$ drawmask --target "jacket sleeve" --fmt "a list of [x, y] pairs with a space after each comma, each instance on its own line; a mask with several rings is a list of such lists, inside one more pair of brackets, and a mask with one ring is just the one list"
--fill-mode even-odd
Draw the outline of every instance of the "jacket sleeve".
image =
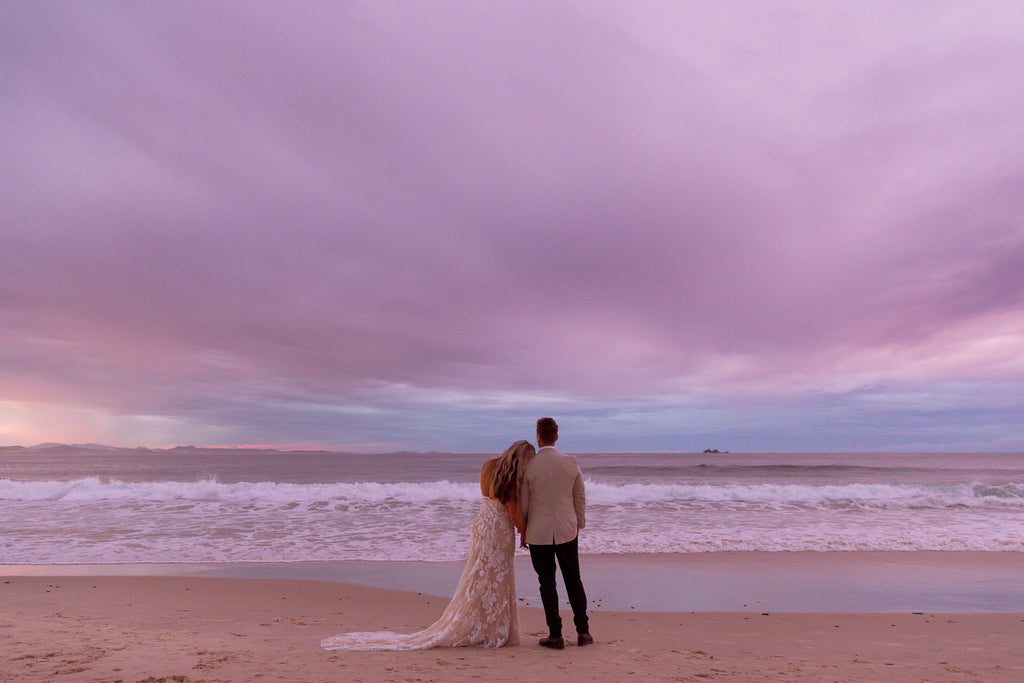
[[519, 495], [519, 500], [520, 510], [527, 525], [529, 521], [529, 511], [531, 491], [530, 491], [529, 480], [524, 476], [521, 481]]
[[577, 528], [581, 529], [585, 527], [585, 509], [586, 505], [584, 481], [582, 473], [577, 462], [576, 469], [576, 476], [573, 483], [573, 500], [577, 521]]

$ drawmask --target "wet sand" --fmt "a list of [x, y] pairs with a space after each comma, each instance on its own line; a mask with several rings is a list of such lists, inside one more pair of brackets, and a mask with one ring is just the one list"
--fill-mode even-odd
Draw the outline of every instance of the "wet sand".
[[[803, 612], [1024, 612], [1024, 553], [908, 551], [906, 552], [732, 552], [683, 554], [582, 555], [581, 566], [592, 609], [689, 612], [770, 611]], [[464, 566], [460, 562], [336, 561], [330, 562], [264, 563], [71, 565], [0, 565], [0, 576], [200, 576], [226, 578], [268, 578], [337, 581], [438, 595], [451, 595]], [[523, 553], [516, 555], [517, 593], [525, 606], [541, 606], [537, 584], [528, 556]]]
[[[385, 629], [411, 632], [432, 623], [448, 600], [431, 594], [321, 580], [190, 576], [74, 576], [16, 575], [9, 567], [0, 579], [0, 681], [192, 682], [199, 681], [404, 681], [463, 680], [515, 681], [570, 680], [620, 681], [635, 677], [685, 681], [1024, 681], [1024, 609], [999, 613], [953, 612], [776, 611], [752, 605], [742, 611], [674, 611], [614, 610], [596, 604], [591, 621], [596, 645], [550, 652], [535, 643], [544, 632], [543, 612], [537, 607], [521, 607], [522, 646], [497, 649], [445, 648], [415, 652], [325, 652], [318, 647], [321, 638], [344, 631]], [[898, 574], [910, 576], [944, 558], [955, 576], [985, 559], [902, 555]], [[796, 558], [748, 558], [745, 571], [764, 573], [758, 562], [785, 563], [792, 574], [807, 564]], [[615, 572], [644, 580], [644, 556], [617, 561]], [[1000, 557], [996, 568], [1013, 569], [1013, 558]], [[695, 558], [712, 568], [723, 558]]]

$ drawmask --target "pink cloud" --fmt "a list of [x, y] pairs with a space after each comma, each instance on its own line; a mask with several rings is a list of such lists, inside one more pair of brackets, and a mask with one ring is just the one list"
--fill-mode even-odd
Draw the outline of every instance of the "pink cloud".
[[[333, 440], [331, 409], [386, 406], [384, 421], [415, 434], [442, 410], [467, 415], [496, 396], [529, 396], [537, 404], [604, 406], [605, 415], [660, 413], [666, 401], [697, 411], [681, 394], [740, 404], [767, 391], [794, 401], [792, 387], [807, 387], [806, 408], [814, 411], [816, 392], [884, 391], [877, 387], [1021, 379], [1006, 354], [1019, 349], [1024, 237], [1019, 198], [1024, 191], [1019, 66], [1024, 52], [1024, 13], [1012, 6], [976, 8], [854, 3], [785, 10], [751, 3], [653, 7], [550, 4], [474, 7], [109, 5], [70, 7], [58, 15], [24, 4], [1, 8], [6, 83], [0, 125], [8, 150], [0, 159], [6, 229], [0, 234], [1, 400], [65, 404], [123, 415], [165, 415], [197, 430], [223, 426], [241, 442], [307, 442], [309, 431]], [[258, 431], [276, 410], [288, 415], [280, 432]], [[381, 387], [406, 387], [406, 403]], [[354, 417], [336, 429], [360, 428]]]

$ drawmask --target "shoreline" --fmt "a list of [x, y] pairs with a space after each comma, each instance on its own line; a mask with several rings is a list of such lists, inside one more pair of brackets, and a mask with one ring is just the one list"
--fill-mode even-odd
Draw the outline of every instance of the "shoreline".
[[[923, 611], [950, 613], [1024, 613], [1024, 552], [936, 551], [735, 552], [676, 554], [581, 555], [581, 567], [592, 610], [656, 612], [713, 612], [876, 613]], [[280, 563], [208, 563], [70, 565], [0, 565], [0, 576], [188, 577], [307, 580], [357, 584], [368, 587], [421, 593], [441, 597], [451, 594], [464, 565], [460, 562], [349, 561]], [[516, 555], [517, 595], [525, 608], [541, 605], [535, 578], [527, 556]]]
[[503, 648], [446, 648], [399, 652], [327, 652], [319, 647], [320, 639], [340, 632], [386, 630], [413, 632], [435, 621], [448, 600], [427, 594], [330, 581], [192, 576], [3, 576], [0, 583], [0, 680], [22, 683], [110, 683], [147, 680], [186, 683], [225, 681], [326, 682], [330, 681], [443, 680], [544, 681], [574, 679], [607, 682], [643, 677], [655, 680], [790, 681], [947, 681], [1024, 679], [1023, 613], [981, 614], [901, 613], [655, 612], [596, 610], [591, 621], [597, 643], [582, 649], [571, 643], [560, 653], [539, 647], [536, 640], [546, 632], [541, 608], [520, 608], [522, 645]]

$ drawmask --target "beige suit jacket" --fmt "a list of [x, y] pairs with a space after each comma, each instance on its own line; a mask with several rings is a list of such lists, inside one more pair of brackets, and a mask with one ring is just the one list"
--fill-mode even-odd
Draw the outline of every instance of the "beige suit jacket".
[[577, 537], [579, 530], [585, 527], [585, 495], [583, 477], [576, 458], [562, 453], [552, 447], [544, 447], [538, 451], [525, 470], [520, 493], [521, 508], [526, 520], [525, 540], [527, 544], [542, 545], [567, 543]]

